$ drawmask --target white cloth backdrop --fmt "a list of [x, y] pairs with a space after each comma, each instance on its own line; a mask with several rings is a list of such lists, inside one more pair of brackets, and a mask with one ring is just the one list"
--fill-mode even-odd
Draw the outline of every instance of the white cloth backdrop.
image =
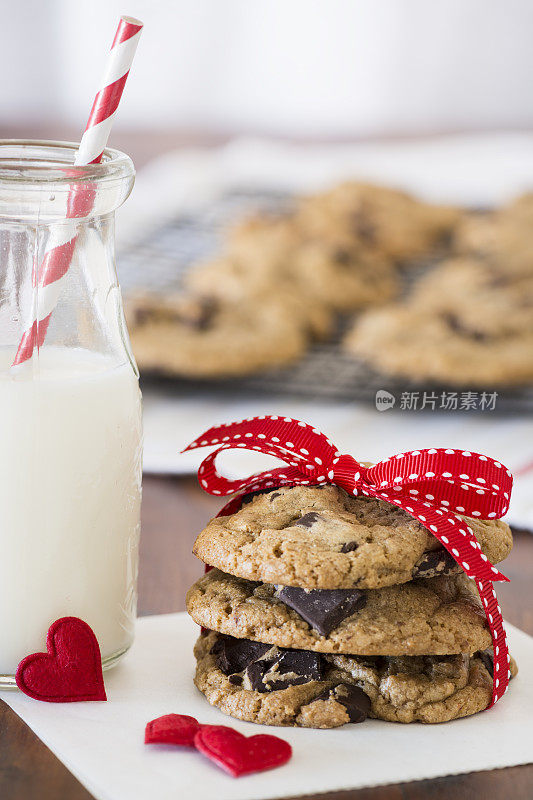
[[529, 0], [303, 0], [77, 0], [25, 0], [21, 3], [4, 3], [0, 33], [0, 122], [31, 118], [66, 119], [82, 131], [117, 17], [126, 12], [145, 21], [145, 31], [116, 125], [270, 132], [312, 136], [457, 130], [533, 126], [533, 94], [531, 90], [533, 7]]

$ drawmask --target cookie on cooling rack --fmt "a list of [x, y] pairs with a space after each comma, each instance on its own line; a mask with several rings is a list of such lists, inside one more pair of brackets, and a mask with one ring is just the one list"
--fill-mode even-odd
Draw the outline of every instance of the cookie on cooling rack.
[[336, 186], [328, 191], [303, 199], [298, 206], [296, 217], [299, 225], [311, 236], [348, 235], [365, 246], [373, 249], [399, 263], [405, 264], [447, 244], [460, 212], [452, 207], [431, 205], [418, 200], [404, 192], [376, 185], [357, 182], [347, 182]]
[[464, 212], [455, 227], [452, 242], [453, 248], [457, 253], [480, 258], [497, 273], [531, 277], [532, 273], [531, 266], [533, 262], [533, 194], [525, 194], [504, 207], [493, 210], [488, 213]]
[[271, 302], [279, 304], [287, 316], [299, 321], [302, 327], [312, 337], [320, 340], [329, 337], [334, 326], [334, 317], [332, 309], [326, 298], [313, 293], [301, 285], [300, 281], [295, 279], [287, 264], [285, 268], [273, 263], [269, 266], [266, 257], [261, 263], [242, 260], [230, 255], [195, 265], [186, 276], [185, 285], [194, 295], [215, 297], [218, 302], [238, 305], [246, 304], [252, 307]]
[[168, 375], [204, 378], [243, 375], [268, 367], [289, 363], [300, 358], [307, 350], [311, 326], [297, 314], [291, 312], [282, 299], [265, 297], [255, 303], [252, 297], [248, 303], [233, 303], [223, 302], [216, 298], [187, 295], [164, 296], [158, 295], [139, 295], [126, 302], [126, 312], [133, 351], [141, 371], [151, 371]]
[[485, 337], [503, 338], [507, 335], [522, 334], [533, 331], [533, 275], [500, 271], [493, 264], [469, 257], [457, 257], [443, 262], [418, 280], [410, 296], [410, 302], [418, 307], [440, 314], [448, 315], [455, 323], [457, 330], [463, 328], [481, 341]]
[[316, 299], [320, 299], [335, 311], [349, 311], [382, 304], [396, 296], [400, 290], [399, 279], [391, 261], [387, 256], [365, 246], [348, 236], [337, 235], [326, 238], [305, 238], [292, 253], [289, 269], [294, 281], [302, 287], [301, 292]]
[[[298, 313], [320, 323], [319, 310], [328, 310], [331, 319], [332, 312], [353, 310], [383, 303], [397, 295], [400, 288], [399, 279], [391, 261], [387, 256], [365, 246], [348, 235], [311, 236], [286, 220], [283, 227], [289, 227], [291, 232], [281, 243], [276, 231], [279, 221], [249, 223], [236, 238], [238, 243], [228, 248], [222, 257], [195, 265], [186, 276], [186, 285], [195, 293], [210, 293], [227, 300], [242, 300], [276, 293], [293, 303]], [[318, 333], [324, 332], [324, 325], [314, 324]], [[266, 234], [270, 226], [273, 230], [272, 242]], [[329, 332], [332, 325], [327, 325], [325, 332]]]
[[[462, 317], [459, 305], [452, 311], [431, 309], [423, 303], [412, 302], [387, 306], [365, 312], [347, 333], [344, 344], [346, 350], [384, 373], [416, 381], [428, 381], [451, 386], [487, 389], [497, 387], [525, 384], [533, 379], [533, 327], [518, 330], [512, 317], [484, 318], [483, 306], [477, 311], [468, 310]], [[524, 317], [530, 313], [524, 309]]]

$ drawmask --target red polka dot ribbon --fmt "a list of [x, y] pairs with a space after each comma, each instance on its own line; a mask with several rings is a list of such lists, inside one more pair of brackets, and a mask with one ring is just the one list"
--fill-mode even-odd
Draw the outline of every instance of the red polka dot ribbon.
[[[223, 496], [240, 493], [221, 510], [220, 515], [232, 513], [240, 508], [242, 495], [248, 492], [288, 485], [312, 485], [335, 484], [351, 494], [373, 497], [400, 507], [418, 521], [437, 538], [470, 578], [476, 581], [492, 637], [494, 657], [492, 706], [506, 691], [510, 677], [508, 649], [501, 611], [493, 586], [493, 582], [509, 580], [488, 561], [467, 521], [458, 514], [481, 519], [498, 519], [507, 513], [512, 486], [512, 475], [504, 465], [484, 455], [460, 449], [431, 448], [396, 454], [370, 467], [364, 467], [350, 455], [341, 454], [325, 435], [308, 424], [288, 417], [272, 415], [257, 417], [213, 427], [189, 445], [186, 450], [218, 445], [217, 449], [205, 458], [198, 471], [199, 481], [207, 493]], [[232, 448], [255, 450], [281, 459], [288, 466], [275, 468], [240, 480], [228, 480], [217, 472], [215, 462], [219, 452]]]

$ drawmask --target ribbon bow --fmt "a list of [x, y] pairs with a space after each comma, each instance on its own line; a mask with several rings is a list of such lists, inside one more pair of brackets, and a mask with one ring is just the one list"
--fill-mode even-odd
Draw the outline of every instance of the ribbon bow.
[[[205, 458], [198, 470], [199, 481], [207, 493], [223, 496], [241, 493], [222, 509], [219, 515], [232, 513], [240, 507], [243, 493], [287, 485], [337, 485], [351, 494], [372, 497], [399, 506], [435, 536], [477, 586], [484, 608], [492, 638], [494, 658], [492, 699], [488, 709], [505, 693], [510, 678], [509, 657], [501, 612], [493, 586], [493, 582], [509, 580], [487, 559], [468, 522], [458, 514], [481, 519], [501, 518], [508, 510], [512, 484], [512, 475], [505, 466], [487, 456], [465, 450], [437, 448], [410, 451], [392, 456], [370, 467], [363, 466], [350, 455], [341, 454], [324, 434], [307, 423], [287, 417], [267, 415], [212, 427], [184, 450], [219, 444], [217, 449]], [[228, 480], [217, 472], [215, 461], [221, 451], [238, 448], [258, 451], [282, 459], [288, 465], [252, 475], [243, 480]]]

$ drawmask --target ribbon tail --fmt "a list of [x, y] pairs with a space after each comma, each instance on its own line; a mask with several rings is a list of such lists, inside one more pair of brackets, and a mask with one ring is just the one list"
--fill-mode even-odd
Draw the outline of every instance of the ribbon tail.
[[493, 649], [493, 688], [491, 701], [487, 708], [491, 708], [505, 693], [508, 687], [510, 676], [510, 660], [501, 610], [491, 581], [483, 581], [475, 580], [489, 625], [492, 639]]
[[510, 582], [510, 579], [498, 570], [497, 573], [493, 579], [493, 582]]

